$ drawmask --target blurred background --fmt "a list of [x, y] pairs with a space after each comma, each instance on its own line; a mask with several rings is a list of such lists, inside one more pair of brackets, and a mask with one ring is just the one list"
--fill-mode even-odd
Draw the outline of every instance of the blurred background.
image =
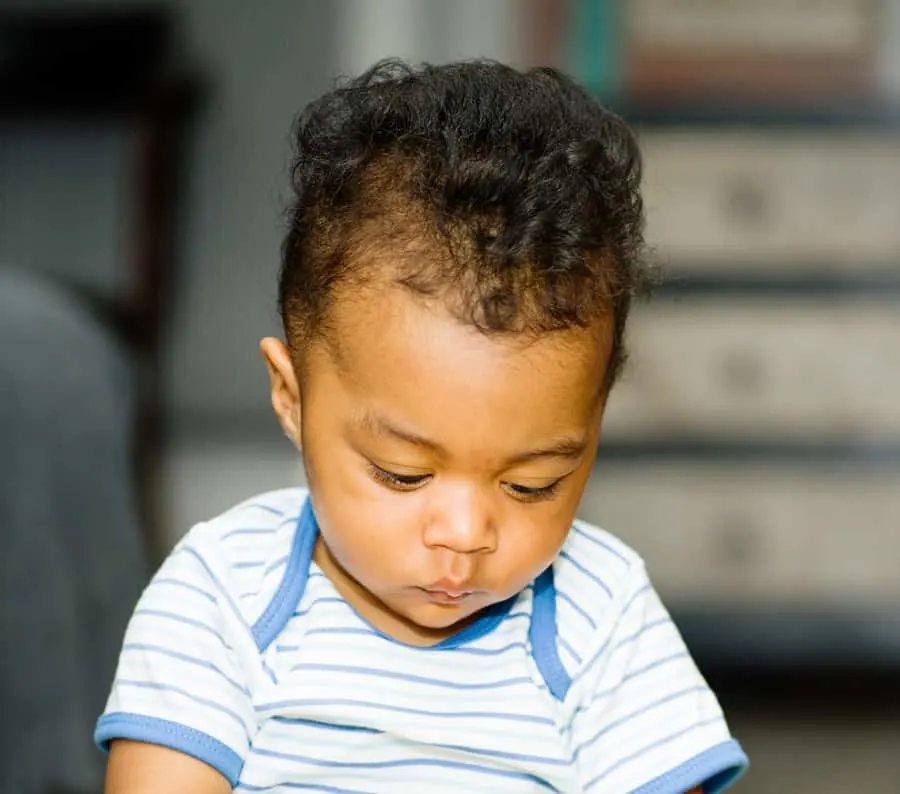
[[6, 794], [86, 794], [100, 790], [101, 759], [89, 738], [109, 686], [124, 624], [150, 571], [189, 526], [254, 493], [303, 481], [298, 459], [272, 420], [257, 339], [278, 330], [274, 300], [292, 118], [310, 98], [386, 55], [434, 62], [485, 55], [521, 66], [552, 63], [573, 73], [636, 126], [645, 155], [648, 238], [670, 279], [631, 322], [632, 364], [610, 403], [604, 442], [581, 513], [639, 549], [754, 764], [737, 790], [747, 794], [900, 792], [900, 212], [900, 0], [180, 0], [176, 2], [0, 0], [0, 450], [0, 639], [0, 790]]

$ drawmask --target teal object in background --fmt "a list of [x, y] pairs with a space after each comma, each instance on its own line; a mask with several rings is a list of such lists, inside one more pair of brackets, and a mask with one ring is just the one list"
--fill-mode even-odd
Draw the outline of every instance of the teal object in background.
[[603, 101], [614, 102], [621, 97], [623, 86], [623, 62], [625, 33], [622, 16], [622, 4], [617, 0], [571, 0], [571, 10], [568, 36], [570, 44], [569, 68], [576, 78], [598, 95]]

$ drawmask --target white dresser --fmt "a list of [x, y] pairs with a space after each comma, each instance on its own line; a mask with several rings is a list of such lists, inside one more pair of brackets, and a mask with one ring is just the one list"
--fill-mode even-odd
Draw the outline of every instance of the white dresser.
[[669, 273], [669, 283], [647, 304], [636, 307], [628, 337], [632, 358], [610, 401], [597, 468], [582, 504], [581, 515], [624, 537], [644, 555], [661, 592], [679, 607], [838, 609], [900, 604], [900, 132], [878, 124], [834, 123], [823, 126], [786, 118], [783, 123], [649, 124], [639, 127], [646, 164], [645, 192], [649, 242]]

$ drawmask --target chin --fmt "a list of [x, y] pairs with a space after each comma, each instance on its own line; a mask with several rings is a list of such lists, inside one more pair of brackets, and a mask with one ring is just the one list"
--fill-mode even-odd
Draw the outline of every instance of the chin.
[[418, 609], [412, 610], [405, 617], [421, 628], [432, 630], [446, 630], [471, 619], [488, 605], [482, 604], [475, 607], [460, 605], [427, 604]]

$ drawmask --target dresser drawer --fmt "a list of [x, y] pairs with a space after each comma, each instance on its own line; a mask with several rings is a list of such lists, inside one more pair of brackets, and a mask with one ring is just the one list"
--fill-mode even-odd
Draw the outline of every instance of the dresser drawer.
[[799, 470], [787, 467], [770, 467], [650, 464], [632, 467], [598, 467], [586, 490], [578, 515], [605, 528], [633, 546], [645, 559], [652, 578], [665, 598], [687, 605], [712, 602], [726, 606], [769, 606], [778, 604], [808, 606], [896, 603], [900, 597], [900, 470], [879, 473]]
[[755, 272], [781, 272], [786, 268], [830, 268], [844, 272], [873, 267], [900, 268], [900, 136], [863, 132], [824, 133], [720, 131], [712, 132], [690, 131], [647, 131], [640, 137], [646, 163], [644, 191], [648, 218], [647, 236], [663, 257], [692, 269], [706, 270], [752, 265]]
[[635, 313], [628, 335], [632, 358], [610, 398], [604, 431], [608, 438], [641, 439], [661, 435], [788, 439], [880, 438], [890, 434], [900, 437], [900, 308], [890, 305], [853, 303], [836, 306], [701, 302], [652, 305]]
[[689, 52], [713, 52], [725, 58], [736, 53], [752, 52], [760, 55], [782, 53], [801, 55], [811, 53], [836, 56], [868, 53], [876, 41], [876, 28], [879, 0], [731, 0], [629, 0], [623, 7], [629, 47]]

